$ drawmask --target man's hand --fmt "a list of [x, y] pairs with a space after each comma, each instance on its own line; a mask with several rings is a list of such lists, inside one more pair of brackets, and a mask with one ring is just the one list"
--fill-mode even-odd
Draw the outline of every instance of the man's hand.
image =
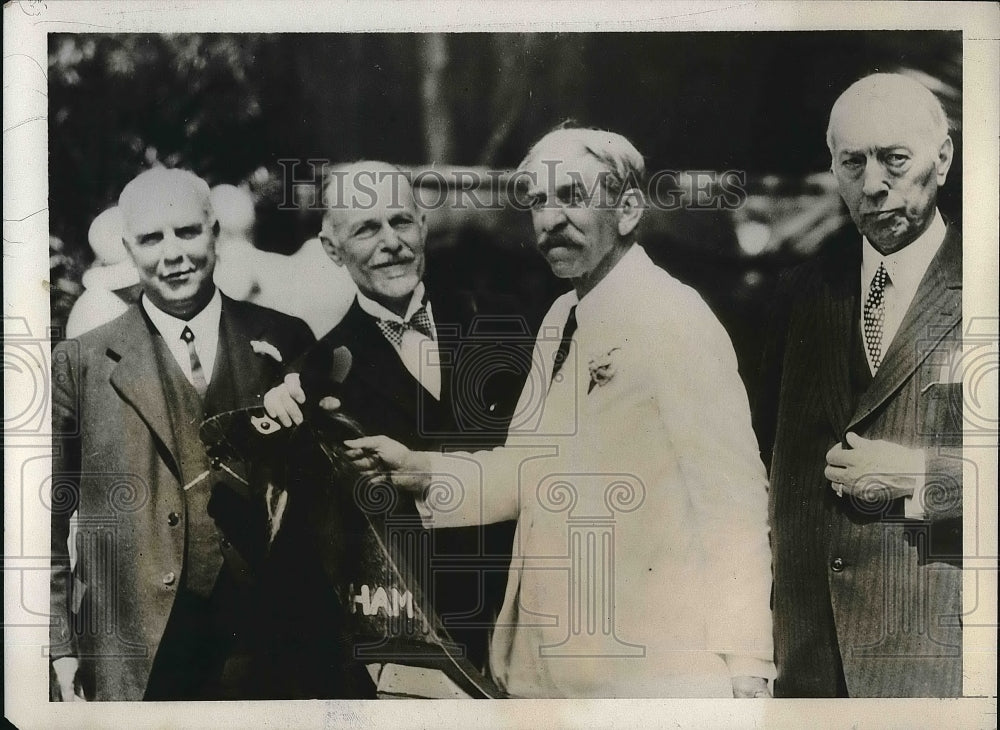
[[918, 479], [925, 471], [924, 453], [920, 450], [909, 448], [883, 440], [867, 440], [852, 432], [846, 436], [850, 449], [844, 449], [840, 443], [836, 445], [826, 454], [827, 466], [824, 473], [839, 497], [846, 493], [866, 501], [879, 502], [913, 495]]
[[393, 484], [402, 490], [418, 494], [423, 493], [430, 483], [430, 459], [428, 453], [411, 451], [404, 445], [385, 436], [372, 436], [344, 441], [348, 449], [345, 454], [364, 475], [369, 476], [389, 475]]
[[284, 426], [300, 425], [303, 421], [303, 415], [299, 405], [305, 404], [305, 394], [301, 386], [299, 373], [290, 373], [284, 377], [284, 382], [268, 391], [264, 396], [263, 403], [265, 410], [270, 417], [276, 419]]
[[[263, 403], [265, 410], [270, 417], [276, 419], [284, 426], [300, 425], [304, 420], [300, 405], [305, 403], [306, 396], [301, 386], [299, 373], [290, 373], [284, 377], [284, 382], [268, 391], [264, 396]], [[320, 407], [328, 411], [337, 411], [340, 406], [340, 401], [332, 396], [326, 396], [319, 401]]]
[[751, 698], [772, 697], [771, 693], [768, 688], [766, 679], [761, 677], [747, 676], [738, 676], [732, 678], [733, 698]]
[[53, 667], [60, 693], [60, 701], [87, 701], [81, 691], [76, 691], [76, 676], [79, 666], [79, 662], [76, 657], [68, 656], [57, 659], [53, 661]]

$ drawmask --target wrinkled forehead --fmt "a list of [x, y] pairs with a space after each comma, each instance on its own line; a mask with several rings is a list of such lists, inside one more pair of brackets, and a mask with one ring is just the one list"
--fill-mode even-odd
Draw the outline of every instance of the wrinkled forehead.
[[344, 225], [355, 221], [368, 219], [381, 220], [403, 212], [416, 217], [419, 213], [410, 182], [406, 173], [392, 166], [359, 166], [331, 171], [326, 188], [325, 196], [327, 212], [324, 219], [336, 225]]
[[544, 140], [532, 150], [530, 157], [520, 166], [520, 182], [525, 185], [529, 192], [555, 190], [565, 185], [582, 182], [590, 186], [599, 176], [611, 173], [610, 169], [580, 142], [572, 139], [558, 137], [548, 140]]
[[179, 176], [156, 176], [135, 179], [122, 193], [119, 204], [126, 233], [137, 235], [165, 228], [190, 226], [199, 223], [210, 223], [211, 205], [207, 196]]

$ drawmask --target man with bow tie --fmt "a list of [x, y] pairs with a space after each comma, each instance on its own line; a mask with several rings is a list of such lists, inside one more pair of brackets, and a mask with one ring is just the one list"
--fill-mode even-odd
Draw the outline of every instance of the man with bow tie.
[[[187, 170], [156, 168], [140, 174], [124, 187], [119, 202], [124, 224], [123, 241], [141, 276], [142, 297], [117, 319], [53, 348], [52, 406], [54, 442], [52, 497], [51, 655], [53, 662], [53, 695], [64, 700], [144, 700], [233, 699], [247, 696], [244, 656], [255, 627], [250, 624], [253, 571], [267, 545], [270, 517], [265, 500], [212, 466], [198, 437], [205, 416], [259, 404], [265, 387], [281, 374], [284, 364], [314, 342], [310, 330], [301, 320], [221, 295], [213, 283], [218, 226], [206, 182]], [[69, 560], [70, 518], [76, 515], [75, 562]]]
[[856, 228], [783, 280], [765, 362], [759, 426], [762, 442], [774, 435], [770, 497], [774, 570], [774, 615], [778, 696], [954, 696], [962, 694], [961, 613], [962, 424], [961, 341], [962, 248], [960, 232], [939, 213], [936, 200], [952, 163], [953, 145], [942, 106], [931, 92], [914, 79], [898, 74], [874, 74], [852, 84], [833, 104], [827, 135], [834, 176]]
[[[445, 289], [429, 292], [424, 282], [427, 226], [405, 172], [392, 164], [365, 160], [330, 169], [324, 191], [325, 211], [320, 238], [329, 257], [349, 272], [357, 287], [356, 299], [340, 323], [328, 333], [299, 361], [291, 365], [286, 381], [265, 395], [267, 411], [286, 426], [303, 421], [302, 403], [314, 404], [334, 393], [343, 409], [368, 433], [385, 434], [416, 449], [457, 448], [471, 443], [493, 445], [502, 442], [530, 362], [530, 343], [514, 343], [500, 331], [488, 335], [477, 329], [475, 304]], [[476, 665], [484, 662], [488, 628], [496, 610], [510, 548], [511, 525], [433, 531], [433, 537], [422, 527], [412, 499], [403, 499], [390, 516], [390, 526], [426, 547], [412, 552], [410, 569], [455, 641]], [[337, 352], [350, 352], [350, 366], [338, 374]]]
[[643, 208], [644, 159], [624, 136], [600, 130], [564, 128], [549, 133], [533, 147], [517, 172], [527, 191], [538, 247], [557, 277], [571, 280], [574, 289], [556, 300], [543, 321], [533, 354], [533, 368], [546, 379], [525, 385], [516, 412], [534, 414], [518, 422], [501, 448], [457, 453], [417, 452], [383, 435], [348, 441], [349, 456], [372, 475], [389, 473], [395, 486], [414, 495], [426, 524], [436, 527], [518, 520], [504, 603], [493, 633], [490, 658], [493, 677], [513, 697], [766, 697], [771, 665], [770, 575], [765, 475], [752, 429], [747, 399], [729, 337], [697, 293], [654, 265], [636, 239]]

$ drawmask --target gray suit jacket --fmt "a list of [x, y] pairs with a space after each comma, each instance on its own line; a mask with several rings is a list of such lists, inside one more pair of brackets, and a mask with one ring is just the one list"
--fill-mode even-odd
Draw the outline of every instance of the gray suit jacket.
[[[184, 377], [171, 359], [157, 358], [158, 336], [136, 304], [107, 325], [55, 346], [52, 365], [54, 443], [52, 497], [51, 657], [78, 656], [93, 700], [140, 700], [186, 566], [185, 544], [188, 527], [183, 489], [208, 464], [197, 436], [202, 414], [181, 415], [179, 403], [168, 403], [166, 381]], [[267, 341], [281, 353], [286, 363], [314, 340], [302, 321], [254, 305], [224, 298], [215, 371], [206, 402], [233, 408], [258, 404], [265, 390], [280, 378], [282, 364], [268, 355], [253, 352], [251, 340]], [[78, 512], [77, 561], [71, 575], [67, 545], [70, 515]], [[224, 540], [202, 569], [218, 571], [232, 545]], [[161, 373], [160, 362], [177, 372]]]

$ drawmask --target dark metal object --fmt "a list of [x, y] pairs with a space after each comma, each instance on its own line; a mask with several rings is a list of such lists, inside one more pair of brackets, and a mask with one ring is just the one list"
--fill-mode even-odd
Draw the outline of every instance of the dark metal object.
[[[267, 416], [262, 407], [226, 412], [205, 420], [199, 434], [215, 467], [248, 476], [245, 486], [252, 498], [268, 501], [271, 523], [270, 543], [280, 540], [282, 525], [306, 526], [306, 539], [295, 542], [315, 551], [324, 578], [332, 584], [342, 607], [355, 659], [362, 664], [389, 663], [440, 670], [472, 698], [499, 698], [504, 694], [465, 658], [460, 647], [453, 643], [428, 601], [423, 587], [413, 574], [413, 542], [426, 532], [409, 518], [409, 529], [398, 530], [398, 494], [387, 478], [364, 478], [344, 455], [344, 440], [364, 435], [358, 423], [344, 414], [311, 409], [303, 425], [287, 428]], [[287, 508], [282, 507], [281, 493], [287, 493]]]

